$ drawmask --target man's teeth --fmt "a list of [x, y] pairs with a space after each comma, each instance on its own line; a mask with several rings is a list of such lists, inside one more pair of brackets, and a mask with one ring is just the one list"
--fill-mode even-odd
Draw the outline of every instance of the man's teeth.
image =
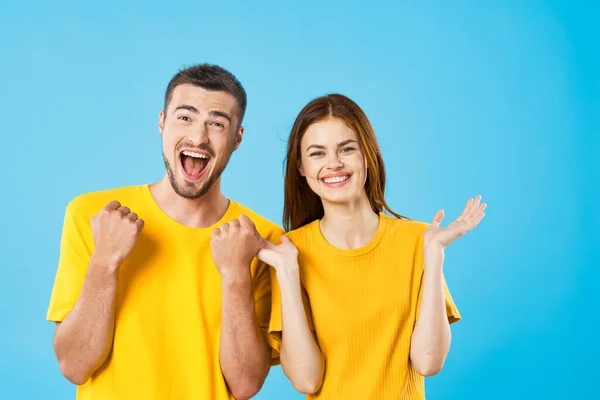
[[195, 158], [206, 159], [207, 159], [209, 158], [210, 157], [204, 154], [188, 151], [182, 151], [183, 155]]
[[328, 178], [323, 179], [324, 182], [327, 183], [336, 183], [344, 181], [350, 178], [349, 174], [348, 176], [343, 176]]

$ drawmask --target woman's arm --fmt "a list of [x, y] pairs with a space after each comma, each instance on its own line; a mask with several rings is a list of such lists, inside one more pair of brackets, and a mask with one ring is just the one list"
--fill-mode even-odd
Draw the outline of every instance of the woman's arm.
[[424, 258], [424, 273], [419, 315], [418, 319], [412, 334], [410, 354], [410, 359], [414, 369], [421, 375], [426, 376], [435, 375], [441, 371], [450, 347], [451, 333], [446, 313], [444, 287], [444, 281], [442, 269], [444, 254], [443, 249], [433, 250], [425, 249]]
[[303, 302], [297, 257], [298, 253], [296, 248], [286, 236], [281, 236], [282, 245], [276, 246], [269, 242], [266, 249], [260, 250], [258, 256], [261, 260], [275, 268], [280, 291], [282, 319], [282, 338], [280, 350], [280, 357], [283, 370], [297, 391], [306, 394], [312, 394], [320, 388], [323, 379], [324, 363], [323, 358], [312, 331], [309, 326]]
[[435, 375], [441, 371], [450, 347], [451, 335], [449, 323], [446, 312], [446, 307], [443, 271], [444, 249], [451, 243], [477, 226], [485, 215], [483, 212], [487, 206], [485, 203], [480, 204], [481, 196], [477, 196], [474, 200], [470, 198], [460, 217], [445, 228], [439, 228], [445, 212], [441, 210], [437, 212], [431, 224], [423, 234], [423, 247], [424, 271], [419, 316], [414, 328], [411, 340], [410, 360], [415, 370], [423, 376]]

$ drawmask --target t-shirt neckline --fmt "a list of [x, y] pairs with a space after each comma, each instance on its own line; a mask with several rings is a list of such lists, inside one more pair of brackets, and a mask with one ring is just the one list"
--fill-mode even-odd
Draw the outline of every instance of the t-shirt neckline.
[[313, 221], [314, 229], [319, 240], [323, 243], [325, 248], [331, 253], [341, 256], [358, 256], [366, 254], [375, 249], [380, 242], [386, 230], [387, 219], [381, 212], [379, 215], [379, 225], [374, 235], [368, 243], [361, 247], [353, 249], [342, 249], [335, 246], [328, 242], [320, 228], [320, 219]]
[[208, 227], [200, 228], [191, 227], [175, 220], [166, 213], [157, 203], [150, 189], [150, 184], [142, 185], [142, 190], [147, 199], [147, 201], [155, 216], [165, 223], [178, 229], [196, 232], [207, 232], [211, 233], [215, 228], [217, 228], [226, 222], [238, 216], [235, 215], [236, 203], [228, 198], [228, 206], [222, 217], [214, 224]]

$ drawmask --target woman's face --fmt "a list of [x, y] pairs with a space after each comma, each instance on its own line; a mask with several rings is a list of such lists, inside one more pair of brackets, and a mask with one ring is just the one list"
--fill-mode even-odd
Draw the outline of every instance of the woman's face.
[[367, 175], [365, 156], [360, 144], [357, 133], [342, 120], [337, 118], [329, 118], [310, 125], [303, 136], [300, 145], [301, 165], [299, 169], [301, 175], [305, 177], [311, 189], [321, 198], [323, 202], [342, 203], [353, 201], [359, 196], [367, 196], [364, 187]]

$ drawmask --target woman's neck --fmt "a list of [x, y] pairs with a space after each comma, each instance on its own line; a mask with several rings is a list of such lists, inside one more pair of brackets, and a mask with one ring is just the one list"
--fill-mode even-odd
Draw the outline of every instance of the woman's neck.
[[346, 203], [339, 203], [323, 202], [324, 212], [324, 216], [320, 222], [320, 229], [327, 242], [336, 247], [342, 249], [354, 249], [362, 247], [368, 244], [375, 235], [379, 226], [379, 215], [373, 211], [366, 195], [357, 199]]

